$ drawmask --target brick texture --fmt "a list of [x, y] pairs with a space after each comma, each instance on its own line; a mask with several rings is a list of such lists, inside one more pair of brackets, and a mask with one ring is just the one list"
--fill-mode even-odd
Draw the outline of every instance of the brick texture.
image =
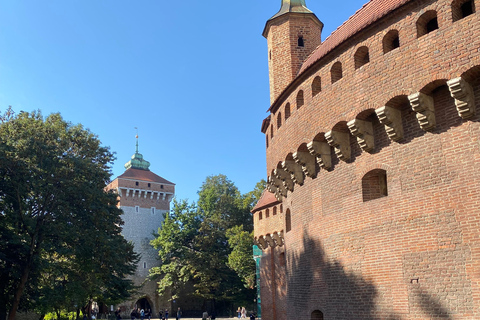
[[[306, 177], [303, 185], [296, 184], [277, 207], [277, 214], [265, 217], [265, 209], [254, 212], [255, 238], [283, 230], [285, 244], [264, 249], [261, 264], [262, 320], [306, 319], [321, 314], [327, 319], [480, 319], [480, 18], [478, 12], [453, 22], [451, 1], [419, 1], [408, 2], [365, 29], [361, 30], [336, 47], [289, 83], [272, 103], [270, 125], [265, 131], [269, 142], [267, 150], [267, 176], [285, 160], [314, 139], [333, 129], [348, 130], [345, 123], [356, 118], [372, 123], [375, 146], [372, 152], [363, 152], [355, 136], [350, 135], [351, 158], [347, 161], [339, 160], [332, 147], [332, 169], [319, 169], [315, 178]], [[446, 81], [461, 76], [473, 87], [477, 115], [467, 119], [460, 117]], [[433, 98], [435, 126], [431, 131], [423, 131], [407, 97], [418, 91]], [[374, 110], [388, 105], [400, 111], [404, 138], [396, 142], [390, 139]], [[418, 38], [416, 22], [428, 10], [436, 11], [439, 28]], [[386, 53], [383, 49], [383, 37], [393, 29], [398, 31], [400, 46]], [[375, 172], [385, 172], [387, 193], [383, 196], [365, 199], [364, 193], [378, 194], [383, 187], [375, 184]], [[358, 47], [368, 47], [369, 62], [355, 69], [354, 57]], [[342, 79], [331, 83], [331, 68], [336, 61], [342, 64]], [[288, 119], [283, 118], [281, 127], [277, 129], [277, 118], [280, 113], [284, 116], [287, 103], [291, 105]], [[322, 90], [312, 95], [312, 82], [317, 77], [321, 78]], [[304, 93], [304, 105], [297, 110], [296, 97], [301, 89]], [[285, 220], [287, 209], [291, 214], [291, 230], [286, 233]], [[283, 77], [270, 65], [270, 78]], [[270, 33], [287, 32], [271, 28]], [[480, 8], [480, 1], [475, 1], [475, 8]], [[269, 50], [276, 44], [269, 42]]]

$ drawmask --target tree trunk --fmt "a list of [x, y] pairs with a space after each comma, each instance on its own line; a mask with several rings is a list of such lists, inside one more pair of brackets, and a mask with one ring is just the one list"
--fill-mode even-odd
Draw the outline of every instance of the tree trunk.
[[30, 270], [30, 266], [32, 258], [30, 257], [28, 262], [23, 271], [21, 277], [20, 282], [15, 292], [13, 303], [8, 316], [8, 320], [14, 320], [16, 315], [17, 310], [20, 302], [20, 299], [23, 293], [26, 283], [27, 282]]
[[40, 232], [43, 221], [41, 220], [37, 220], [36, 228], [31, 240], [29, 253], [27, 259], [26, 265], [22, 272], [22, 276], [21, 276], [19, 285], [15, 291], [14, 298], [10, 311], [8, 315], [8, 320], [14, 320], [19, 306], [21, 297], [25, 288], [34, 259], [34, 256], [38, 253], [38, 249], [41, 242]]
[[0, 320], [6, 320], [7, 314], [6, 306], [6, 302], [4, 301], [0, 301]]

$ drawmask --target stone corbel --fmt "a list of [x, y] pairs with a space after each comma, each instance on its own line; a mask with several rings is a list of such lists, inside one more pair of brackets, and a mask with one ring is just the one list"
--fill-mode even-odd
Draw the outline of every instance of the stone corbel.
[[291, 177], [290, 173], [283, 169], [278, 168], [274, 170], [274, 174], [278, 179], [282, 180], [283, 184], [288, 191], [293, 192], [294, 190], [294, 183]]
[[363, 151], [371, 153], [373, 152], [375, 148], [372, 122], [362, 120], [358, 119], [355, 119], [348, 122], [347, 125], [352, 135], [356, 137], [358, 143]]
[[434, 110], [434, 105], [433, 98], [427, 95], [420, 92], [418, 92], [408, 96], [412, 109], [416, 112], [416, 116], [419, 123], [422, 129], [426, 131], [430, 131], [434, 129], [436, 125], [436, 122]]
[[329, 143], [318, 141], [313, 141], [307, 144], [308, 151], [309, 149], [310, 154], [316, 157], [317, 162], [321, 168], [326, 169], [330, 169], [332, 166], [331, 153], [331, 149], [330, 145], [327, 144]]
[[473, 117], [476, 113], [474, 92], [472, 86], [461, 77], [457, 77], [459, 78], [452, 79], [447, 82], [451, 95], [455, 100], [455, 104], [459, 115], [462, 119], [467, 119]]
[[274, 194], [277, 200], [282, 201], [282, 197], [283, 198], [278, 190], [278, 188], [274, 185], [272, 180], [271, 177], [267, 177], [267, 190]]
[[268, 243], [267, 242], [263, 236], [259, 236], [257, 242], [259, 247], [263, 250], [267, 248], [268, 247]]
[[290, 174], [293, 182], [299, 185], [303, 185], [305, 176], [304, 175], [301, 165], [297, 163], [293, 160], [286, 160], [282, 162], [282, 166], [284, 170]]
[[274, 175], [273, 174], [270, 178], [272, 182], [276, 187], [277, 188], [277, 192], [283, 197], [286, 197], [287, 195], [287, 190], [283, 184], [283, 181], [279, 179]]
[[375, 110], [375, 111], [379, 120], [385, 127], [386, 132], [390, 139], [394, 141], [399, 141], [403, 139], [404, 135], [401, 114], [401, 110], [392, 107], [386, 106], [381, 107]]
[[348, 132], [334, 131], [333, 130], [325, 133], [325, 137], [327, 141], [330, 146], [334, 147], [335, 153], [340, 160], [345, 161], [349, 161], [351, 157], [350, 136]]
[[316, 178], [316, 161], [315, 157], [310, 154], [309, 152], [302, 151], [298, 151], [293, 154], [293, 157], [296, 163], [301, 165], [302, 167], [303, 172], [308, 176], [312, 178]]
[[275, 232], [272, 234], [272, 238], [274, 239], [276, 245], [281, 246], [283, 246], [284, 243], [283, 232]]
[[270, 247], [275, 248], [276, 245], [274, 240], [270, 234], [265, 235], [264, 237], [266, 241]]

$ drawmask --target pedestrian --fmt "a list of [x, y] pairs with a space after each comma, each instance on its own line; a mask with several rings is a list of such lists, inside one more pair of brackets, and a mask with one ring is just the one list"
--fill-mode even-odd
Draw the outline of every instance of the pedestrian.
[[116, 320], [119, 320], [123, 319], [121, 317], [121, 310], [119, 307], [115, 312]]
[[140, 316], [141, 320], [144, 320], [145, 316], [145, 312], [144, 309], [141, 309], [140, 312]]
[[148, 320], [151, 320], [151, 311], [152, 310], [148, 309], [147, 308], [145, 316], [148, 317]]
[[246, 311], [245, 307], [242, 307], [241, 312], [241, 318], [246, 318]]
[[237, 312], [237, 316], [240, 320], [241, 316], [241, 309], [242, 308], [238, 307]]
[[132, 309], [131, 314], [130, 313], [131, 320], [135, 320], [136, 318], [136, 309]]
[[178, 307], [176, 315], [176, 320], [180, 320], [182, 315], [182, 312], [180, 307]]
[[209, 316], [208, 315], [207, 311], [205, 310], [202, 315], [202, 320], [207, 320]]
[[168, 309], [165, 309], [165, 320], [168, 320], [169, 313]]
[[163, 312], [161, 309], [159, 312], [159, 319], [163, 320], [164, 319], [163, 316]]
[[256, 314], [252, 311], [250, 315], [250, 320], [255, 320], [256, 315], [254, 315]]

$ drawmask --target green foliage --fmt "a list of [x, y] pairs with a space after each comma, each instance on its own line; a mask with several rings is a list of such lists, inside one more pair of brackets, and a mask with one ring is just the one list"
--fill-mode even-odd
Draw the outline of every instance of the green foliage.
[[232, 250], [228, 257], [228, 266], [238, 274], [244, 283], [245, 287], [253, 289], [255, 285], [255, 273], [256, 269], [255, 262], [252, 258], [253, 254], [252, 246], [253, 244], [253, 232], [248, 232], [243, 230], [243, 226], [239, 225], [231, 228], [227, 231], [226, 236], [227, 236], [229, 245]]
[[[73, 125], [63, 120], [59, 114], [52, 114], [44, 119], [40, 112], [13, 114], [10, 108], [0, 119], [0, 174], [3, 178], [0, 182], [0, 266], [2, 270], [0, 282], [0, 303], [10, 308], [9, 319], [13, 319], [18, 308], [27, 307], [43, 314], [61, 309], [70, 310], [83, 305], [93, 298], [99, 301], [118, 301], [127, 298], [134, 286], [130, 281], [124, 280], [125, 276], [133, 273], [138, 258], [130, 244], [121, 236], [121, 210], [116, 207], [117, 199], [115, 194], [103, 191], [110, 179], [110, 165], [114, 158], [112, 153], [101, 145], [97, 137], [80, 125]], [[0, 319], [3, 312], [0, 308]]]
[[[168, 289], [172, 289], [172, 299], [178, 298], [178, 294], [183, 290], [188, 283], [193, 285], [194, 290], [193, 294], [207, 300], [253, 300], [254, 293], [252, 280], [255, 276], [255, 266], [252, 256], [253, 239], [247, 237], [253, 230], [251, 210], [261, 194], [262, 182], [258, 183], [255, 190], [245, 195], [241, 194], [235, 185], [225, 175], [208, 176], [198, 192], [199, 196], [198, 204], [189, 204], [185, 201], [174, 201], [172, 210], [166, 215], [162, 226], [159, 230], [157, 238], [152, 241], [152, 245], [159, 251], [159, 256], [162, 262], [161, 266], [150, 270], [152, 278], [158, 278], [160, 292], [164, 293]], [[245, 267], [239, 267], [240, 259], [245, 259]], [[253, 270], [249, 269], [253, 264]], [[232, 258], [228, 257], [233, 254]]]

